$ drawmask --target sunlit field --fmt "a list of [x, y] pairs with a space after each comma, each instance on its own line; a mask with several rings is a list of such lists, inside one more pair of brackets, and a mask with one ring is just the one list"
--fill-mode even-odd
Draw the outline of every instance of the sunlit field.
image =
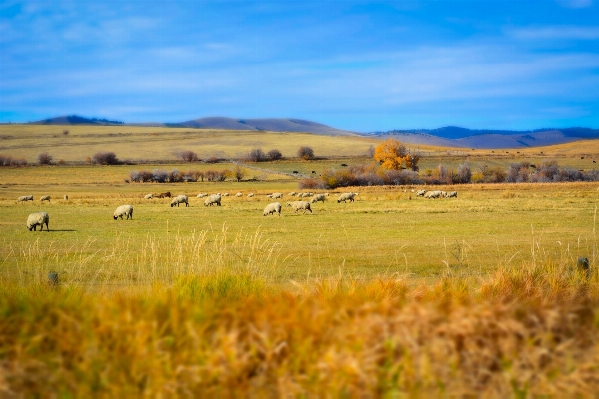
[[[132, 171], [143, 169], [233, 169], [232, 163], [181, 163], [105, 166], [75, 165], [0, 169], [0, 391], [3, 396], [220, 396], [315, 396], [384, 397], [469, 395], [493, 397], [592, 395], [599, 387], [597, 238], [598, 183], [436, 185], [437, 189], [458, 192], [457, 198], [423, 199], [412, 192], [422, 187], [352, 187], [328, 191], [327, 201], [312, 204], [312, 213], [296, 214], [285, 204], [298, 189], [299, 179], [280, 173], [318, 174], [327, 169], [371, 160], [349, 154], [344, 157], [306, 162], [295, 159], [250, 165], [242, 182], [126, 183]], [[50, 215], [49, 231], [27, 231], [25, 224], [28, 214], [43, 210]], [[171, 207], [169, 198], [143, 199], [144, 194], [166, 192], [189, 195], [189, 206]], [[273, 191], [283, 193], [281, 216], [262, 216]], [[123, 203], [134, 206], [133, 220], [112, 220], [114, 209]], [[223, 193], [222, 206], [205, 207], [199, 193]], [[336, 203], [339, 193], [357, 191], [356, 202]], [[579, 258], [587, 258], [591, 271], [577, 267]], [[20, 195], [34, 195], [34, 202], [17, 203]], [[51, 195], [51, 202], [40, 203], [41, 195]], [[58, 285], [48, 280], [56, 272]], [[438, 164], [440, 158], [421, 162]], [[575, 163], [576, 155], [563, 156]]]

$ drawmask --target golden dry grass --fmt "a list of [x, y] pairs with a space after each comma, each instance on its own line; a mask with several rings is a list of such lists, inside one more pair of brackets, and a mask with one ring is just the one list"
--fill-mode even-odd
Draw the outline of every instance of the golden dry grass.
[[[130, 159], [134, 161], [153, 160], [179, 160], [178, 152], [189, 150], [196, 152], [201, 159], [212, 157], [224, 158], [243, 157], [253, 148], [261, 148], [266, 152], [272, 149], [278, 149], [285, 157], [295, 157], [299, 147], [305, 145], [314, 148], [316, 156], [353, 156], [365, 154], [370, 145], [378, 140], [351, 136], [332, 137], [303, 133], [282, 133], [175, 128], [131, 127], [127, 126], [62, 126], [28, 125], [1, 125], [0, 130], [0, 154], [10, 155], [14, 158], [24, 158], [29, 162], [37, 162], [38, 155], [43, 152], [47, 152], [54, 157], [55, 163], [62, 159], [68, 162], [83, 162], [88, 158], [101, 151], [113, 151], [120, 160]], [[61, 134], [64, 129], [70, 130], [68, 135]]]
[[599, 390], [598, 289], [596, 273], [589, 282], [559, 262], [524, 266], [518, 269], [503, 268], [485, 279], [446, 278], [435, 284], [410, 286], [400, 277], [383, 277], [366, 283], [335, 278], [297, 284], [293, 290], [273, 288], [249, 274], [222, 269], [205, 276], [182, 276], [171, 285], [158, 285], [145, 289], [87, 293], [75, 288], [51, 288], [41, 284], [23, 287], [0, 284], [0, 337], [2, 344], [0, 367], [0, 391], [5, 396], [158, 396], [217, 397], [346, 396], [350, 397], [441, 396], [518, 397], [591, 395]]

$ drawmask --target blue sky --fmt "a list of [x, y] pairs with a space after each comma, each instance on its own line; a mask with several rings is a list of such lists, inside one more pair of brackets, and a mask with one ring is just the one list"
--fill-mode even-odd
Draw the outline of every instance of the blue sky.
[[342, 129], [364, 132], [402, 128], [433, 128], [451, 125], [471, 128], [524, 130], [537, 128], [578, 126], [599, 128], [599, 0], [497, 1], [407, 1], [385, 2], [339, 1], [85, 1], [43, 1], [0, 1], [0, 122], [24, 122], [71, 114], [136, 122], [179, 122], [207, 116], [224, 116], [236, 118], [291, 117], [311, 120]]

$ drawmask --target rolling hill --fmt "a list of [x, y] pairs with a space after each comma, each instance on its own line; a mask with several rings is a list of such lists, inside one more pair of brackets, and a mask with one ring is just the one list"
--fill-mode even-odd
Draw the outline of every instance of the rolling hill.
[[574, 128], [554, 129], [550, 128], [527, 131], [485, 130], [474, 130], [450, 126], [437, 129], [397, 130], [371, 133], [371, 136], [382, 138], [394, 137], [407, 143], [416, 144], [423, 144], [455, 147], [485, 149], [498, 148], [520, 148], [546, 146], [599, 138], [599, 129], [581, 128]]
[[126, 123], [104, 119], [91, 118], [72, 115], [46, 119], [31, 123], [39, 125], [107, 125], [209, 129], [261, 132], [259, 131], [306, 133], [328, 136], [360, 136], [379, 139], [394, 137], [406, 143], [437, 146], [484, 149], [501, 148], [519, 148], [548, 146], [582, 140], [599, 139], [599, 129], [575, 127], [569, 128], [547, 128], [523, 131], [472, 129], [450, 126], [433, 129], [401, 129], [382, 132], [375, 132], [362, 134], [338, 129], [322, 124], [306, 120], [290, 118], [273, 118], [239, 119], [223, 117], [206, 117], [175, 123]]

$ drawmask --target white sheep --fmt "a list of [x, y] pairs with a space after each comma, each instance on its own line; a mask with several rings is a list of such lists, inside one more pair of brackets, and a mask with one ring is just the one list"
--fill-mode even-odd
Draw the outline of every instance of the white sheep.
[[185, 203], [186, 207], [190, 206], [189, 205], [188, 201], [188, 197], [185, 195], [183, 194], [176, 197], [174, 197], [171, 201], [170, 206], [173, 207], [176, 205], [178, 208], [180, 203]]
[[271, 194], [271, 198], [275, 199], [279, 199], [283, 198], [283, 194], [279, 192], [276, 192]]
[[416, 196], [423, 196], [425, 195], [427, 191], [422, 189], [423, 190], [419, 190], [416, 192]]
[[49, 196], [51, 195], [45, 195], [40, 197], [40, 202], [46, 201], [50, 202], [51, 197]]
[[453, 191], [451, 192], [447, 192], [445, 196], [446, 198], [450, 198], [453, 197], [457, 198], [457, 191]]
[[315, 203], [319, 201], [325, 202], [326, 196], [325, 194], [317, 194], [313, 196], [310, 202], [313, 203]]
[[199, 193], [197, 196], [197, 198], [203, 198], [208, 196], [208, 194], [206, 193]]
[[287, 202], [286, 206], [290, 207], [297, 213], [299, 209], [302, 209], [304, 214], [305, 213], [307, 209], [311, 214], [312, 212], [311, 207], [309, 202], [307, 201], [294, 201], [292, 202]]
[[434, 190], [432, 191], [428, 191], [424, 196], [424, 198], [429, 198], [429, 199], [433, 198], [437, 198], [441, 197], [442, 193], [442, 191], [438, 190]]
[[238, 194], [237, 192], [235, 196], [238, 197], [242, 197], [243, 194], [240, 192], [238, 192]]
[[35, 212], [37, 213], [32, 213], [28, 216], [26, 226], [29, 231], [36, 231], [38, 224], [41, 228], [40, 231], [43, 231], [43, 226], [45, 223], [48, 233], [49, 231], [49, 217], [48, 213], [44, 212]]
[[153, 198], [153, 194], [151, 192], [150, 194], [146, 194], [144, 197], [144, 199], [151, 199]]
[[354, 198], [357, 193], [350, 192], [348, 193], [342, 193], [337, 200], [337, 203], [339, 203], [342, 201], [345, 203], [348, 199], [350, 202], [354, 202]]
[[277, 212], [280, 217], [282, 205], [278, 202], [274, 202], [269, 204], [265, 207], [263, 212], [263, 216], [266, 216]]
[[297, 193], [293, 191], [288, 194], [290, 196], [295, 196], [296, 194]]
[[249, 198], [253, 197], [255, 194], [254, 193], [250, 193], [246, 196]]
[[122, 205], [118, 207], [117, 207], [113, 215], [113, 219], [116, 220], [120, 217], [122, 220], [124, 215], [125, 217], [126, 215], [126, 219], [132, 218], [133, 212], [133, 206], [131, 205]]
[[225, 193], [223, 193], [222, 196], [229, 196], [229, 193], [227, 192]]
[[68, 195], [64, 195], [64, 197], [63, 197], [65, 201], [68, 201], [69, 198]]
[[221, 195], [219, 194], [212, 194], [206, 198], [204, 202], [204, 206], [211, 206], [214, 204], [218, 205], [216, 206], [221, 206]]
[[25, 195], [27, 196], [22, 196], [18, 197], [17, 201], [20, 202], [33, 201], [34, 199], [33, 195]]

